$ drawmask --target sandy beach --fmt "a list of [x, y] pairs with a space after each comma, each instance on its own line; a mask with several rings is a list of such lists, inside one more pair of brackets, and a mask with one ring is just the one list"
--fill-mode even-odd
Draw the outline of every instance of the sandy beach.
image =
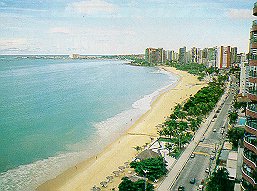
[[[117, 171], [119, 166], [123, 166], [125, 162], [130, 162], [138, 152], [133, 148], [137, 146], [142, 146], [146, 143], [150, 143], [151, 138], [157, 138], [157, 125], [163, 123], [166, 117], [171, 114], [171, 110], [177, 103], [181, 103], [202, 88], [206, 84], [198, 81], [196, 76], [187, 73], [183, 71], [177, 71], [176, 69], [168, 67], [163, 67], [161, 68], [180, 76], [181, 77], [176, 86], [170, 90], [160, 95], [153, 103], [150, 110], [143, 115], [129, 128], [127, 132], [120, 137], [114, 142], [105, 148], [103, 152], [65, 171], [54, 179], [48, 181], [37, 188], [38, 191], [73, 191], [71, 190], [81, 191], [90, 190], [95, 185], [101, 187], [99, 183], [106, 180], [107, 176], [113, 175], [112, 171]], [[119, 177], [115, 177], [112, 183], [106, 188], [103, 190], [110, 190], [113, 188], [117, 187], [121, 180], [122, 176], [121, 174]]]

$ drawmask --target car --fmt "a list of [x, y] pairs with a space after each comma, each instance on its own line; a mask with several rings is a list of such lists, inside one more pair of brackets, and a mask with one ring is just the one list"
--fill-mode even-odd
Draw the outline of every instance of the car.
[[197, 190], [202, 191], [203, 191], [204, 185], [199, 185], [197, 189]]
[[214, 122], [215, 120], [216, 119], [212, 119], [211, 122]]
[[195, 154], [193, 152], [190, 157], [190, 158], [194, 158], [195, 156]]
[[210, 172], [209, 168], [206, 168], [205, 172], [208, 173]]
[[217, 114], [216, 115], [215, 113], [214, 118], [217, 118]]
[[189, 182], [192, 184], [195, 184], [196, 180], [195, 178], [191, 178]]
[[200, 142], [203, 142], [205, 139], [205, 137], [202, 137], [200, 140]]
[[215, 159], [215, 156], [211, 155], [210, 154], [210, 159], [213, 160]]
[[223, 136], [224, 131], [222, 128], [220, 131], [220, 132]]
[[218, 130], [215, 128], [214, 127], [213, 132], [216, 132]]
[[180, 185], [178, 188], [178, 191], [184, 191], [185, 190], [184, 186]]
[[212, 150], [212, 153], [216, 153], [216, 150]]

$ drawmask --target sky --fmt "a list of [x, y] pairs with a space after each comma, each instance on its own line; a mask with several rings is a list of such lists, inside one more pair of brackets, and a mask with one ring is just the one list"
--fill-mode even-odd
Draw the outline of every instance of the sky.
[[250, 30], [252, 22], [255, 18], [252, 15], [252, 11], [255, 0], [77, 0], [0, 0], [0, 54], [68, 54], [75, 53], [87, 55], [106, 54], [135, 54], [144, 53], [145, 48], [150, 47], [161, 48], [178, 51], [179, 48], [184, 46], [188, 49], [194, 47], [201, 48], [225, 45], [236, 46], [240, 52], [248, 52]]

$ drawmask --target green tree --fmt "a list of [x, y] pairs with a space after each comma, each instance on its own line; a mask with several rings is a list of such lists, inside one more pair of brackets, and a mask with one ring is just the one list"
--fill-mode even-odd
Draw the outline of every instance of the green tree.
[[221, 168], [214, 172], [213, 172], [210, 178], [210, 179], [207, 184], [206, 190], [209, 191], [232, 191], [234, 190], [234, 186], [233, 182], [229, 180], [229, 174], [226, 168]]
[[244, 135], [244, 128], [237, 127], [233, 127], [235, 128], [232, 128], [228, 130], [228, 134], [229, 142], [230, 142], [234, 145], [232, 146], [236, 148], [238, 147], [238, 141], [242, 139], [243, 139]]
[[243, 112], [245, 112], [247, 105], [247, 103], [245, 102], [235, 102], [234, 104], [234, 108], [240, 110], [238, 109], [243, 109]]
[[[146, 176], [149, 180], [153, 181], [156, 179], [158, 179], [167, 173], [166, 164], [166, 162], [163, 157], [158, 157], [156, 158], [151, 158], [143, 160], [139, 162], [134, 161], [130, 163], [131, 168], [134, 168], [137, 173], [141, 176]], [[143, 172], [147, 170], [147, 173]]]
[[127, 177], [123, 177], [122, 180], [123, 181], [119, 184], [118, 189], [119, 187], [119, 191], [135, 191], [136, 189], [133, 182]]
[[230, 124], [235, 124], [238, 118], [238, 113], [237, 112], [233, 112], [229, 114], [229, 118]]
[[153, 184], [147, 182], [146, 184], [145, 180], [141, 180], [143, 179], [139, 180], [134, 183], [136, 188], [138, 189], [135, 191], [145, 191], [145, 183], [146, 185], [146, 191], [154, 191], [154, 187]]
[[[142, 179], [135, 182], [133, 182], [127, 177], [123, 177], [121, 182], [118, 187], [119, 189], [119, 191], [146, 191], [144, 190], [149, 191], [154, 191], [154, 188], [152, 184], [147, 182], [144, 181], [146, 180], [142, 180]], [[145, 186], [146, 184], [146, 188], [145, 190]]]

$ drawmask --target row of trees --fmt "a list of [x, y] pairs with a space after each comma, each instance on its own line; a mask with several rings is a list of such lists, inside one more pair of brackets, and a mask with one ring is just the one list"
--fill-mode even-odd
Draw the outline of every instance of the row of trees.
[[164, 136], [170, 139], [171, 143], [167, 144], [167, 147], [171, 153], [175, 150], [180, 149], [182, 145], [190, 141], [194, 133], [200, 126], [204, 117], [209, 114], [209, 113], [215, 106], [221, 96], [224, 92], [223, 84], [218, 81], [212, 82], [207, 86], [203, 88], [197, 92], [194, 96], [189, 98], [185, 104], [177, 104], [169, 118], [162, 126], [162, 129], [158, 132], [160, 136]]

